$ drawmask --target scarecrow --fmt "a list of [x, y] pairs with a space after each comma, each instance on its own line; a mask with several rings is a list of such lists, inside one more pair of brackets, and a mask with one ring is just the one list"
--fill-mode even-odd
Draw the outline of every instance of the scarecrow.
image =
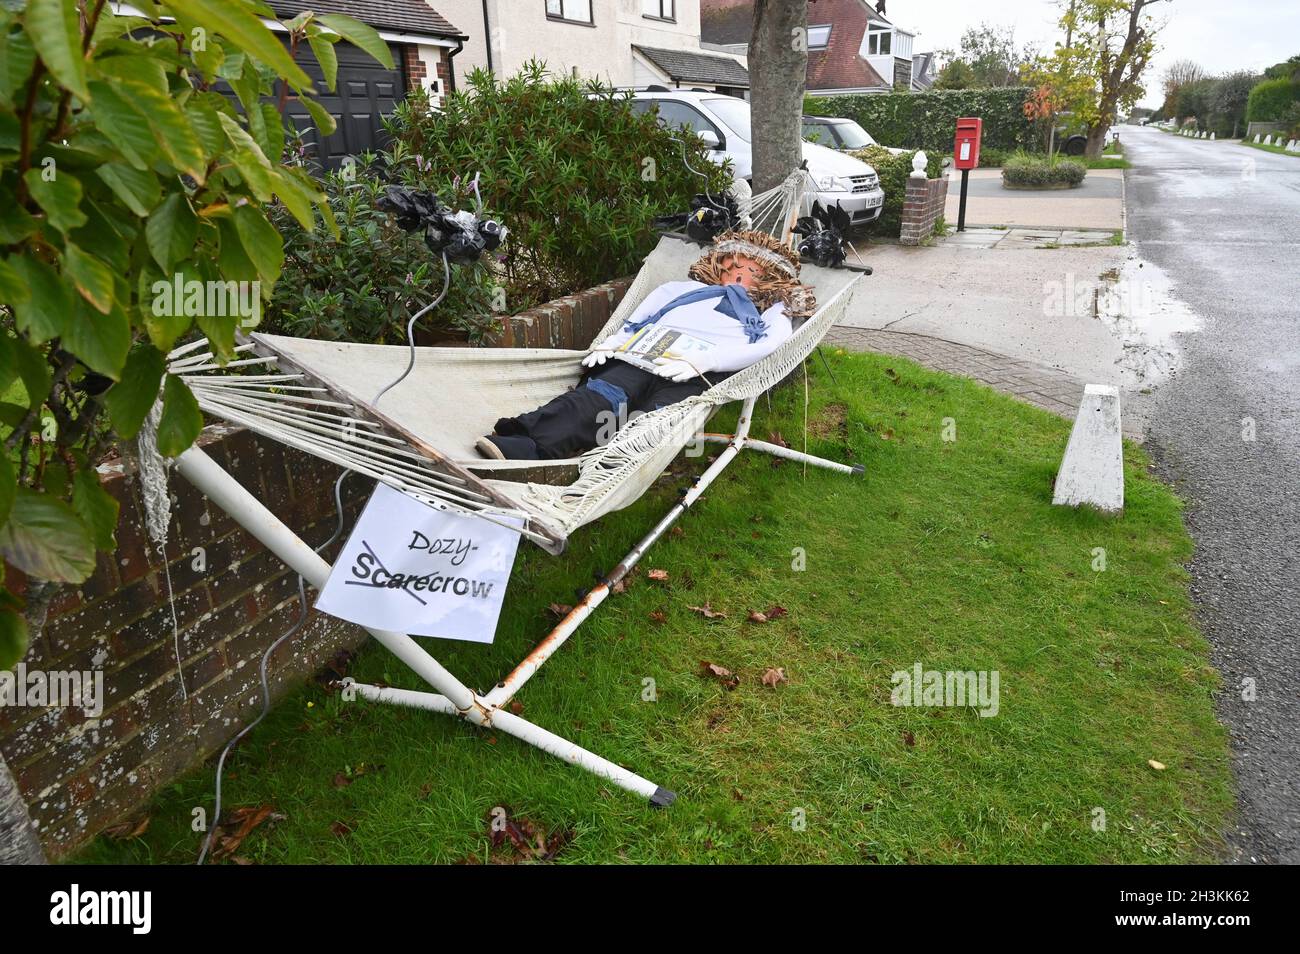
[[475, 444], [480, 454], [491, 459], [559, 459], [577, 456], [608, 439], [632, 414], [650, 412], [702, 393], [722, 378], [748, 367], [775, 351], [793, 332], [792, 318], [805, 318], [816, 309], [812, 290], [799, 282], [799, 255], [763, 231], [743, 230], [720, 234], [709, 251], [689, 268], [687, 281], [667, 282], [648, 294], [621, 328], [592, 349], [582, 361], [585, 370], [578, 386], [528, 413], [498, 420], [492, 433]]

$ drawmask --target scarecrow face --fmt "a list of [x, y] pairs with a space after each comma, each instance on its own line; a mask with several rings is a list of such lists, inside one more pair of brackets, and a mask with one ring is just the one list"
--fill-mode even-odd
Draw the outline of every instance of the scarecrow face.
[[719, 284], [740, 284], [748, 290], [753, 290], [762, 278], [764, 269], [762, 265], [749, 257], [738, 254], [730, 254], [720, 259]]

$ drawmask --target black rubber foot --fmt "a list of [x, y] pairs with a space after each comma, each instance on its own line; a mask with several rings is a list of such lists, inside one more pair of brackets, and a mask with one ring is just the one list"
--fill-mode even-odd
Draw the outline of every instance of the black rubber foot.
[[852, 474], [859, 475], [865, 473], [865, 469], [864, 465], [852, 465]]
[[653, 808], [663, 808], [672, 804], [677, 797], [675, 793], [661, 787], [657, 787], [655, 792], [650, 798], [650, 803]]

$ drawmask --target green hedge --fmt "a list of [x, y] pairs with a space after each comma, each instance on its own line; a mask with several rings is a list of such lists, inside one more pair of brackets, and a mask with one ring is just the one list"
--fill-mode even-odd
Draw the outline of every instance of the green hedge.
[[1262, 81], [1251, 89], [1247, 104], [1247, 120], [1251, 122], [1272, 122], [1284, 120], [1293, 103], [1300, 101], [1300, 82], [1284, 78]]
[[957, 118], [975, 116], [983, 119], [982, 148], [1010, 150], [1035, 148], [1036, 140], [1034, 125], [1024, 117], [1023, 104], [1030, 90], [1025, 86], [993, 89], [949, 90], [914, 93], [865, 94], [823, 97], [805, 96], [804, 109], [807, 114], [851, 118], [858, 122], [882, 145], [899, 148], [923, 149], [943, 154], [952, 152]]
[[1007, 158], [1002, 167], [1003, 184], [1024, 187], [1078, 186], [1086, 176], [1087, 169], [1084, 164], [1075, 160], [1020, 154]]
[[[885, 199], [881, 214], [869, 227], [870, 231], [897, 237], [901, 227], [901, 215], [905, 197], [907, 179], [912, 170], [913, 151], [896, 154], [881, 146], [874, 146], [852, 152], [851, 155], [863, 160], [873, 167], [879, 176]], [[942, 172], [941, 159], [938, 153], [927, 155], [927, 177], [938, 178]]]

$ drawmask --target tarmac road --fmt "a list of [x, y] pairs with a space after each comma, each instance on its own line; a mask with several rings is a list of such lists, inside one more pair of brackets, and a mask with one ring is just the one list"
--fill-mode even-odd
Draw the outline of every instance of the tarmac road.
[[[1187, 522], [1197, 544], [1192, 588], [1223, 682], [1218, 713], [1231, 732], [1241, 815], [1226, 834], [1233, 862], [1300, 863], [1300, 300], [1300, 158], [1271, 154], [1232, 143], [1185, 139], [1153, 129], [1124, 126], [1119, 131], [1133, 165], [1127, 176], [1128, 232], [1142, 258], [1163, 267], [1173, 283], [1174, 293], [1205, 320], [1199, 332], [1181, 336], [1184, 368], [1146, 400], [1149, 449], [1155, 454], [1159, 470], [1188, 502]], [[1255, 701], [1243, 699], [1244, 680], [1255, 680]]]

